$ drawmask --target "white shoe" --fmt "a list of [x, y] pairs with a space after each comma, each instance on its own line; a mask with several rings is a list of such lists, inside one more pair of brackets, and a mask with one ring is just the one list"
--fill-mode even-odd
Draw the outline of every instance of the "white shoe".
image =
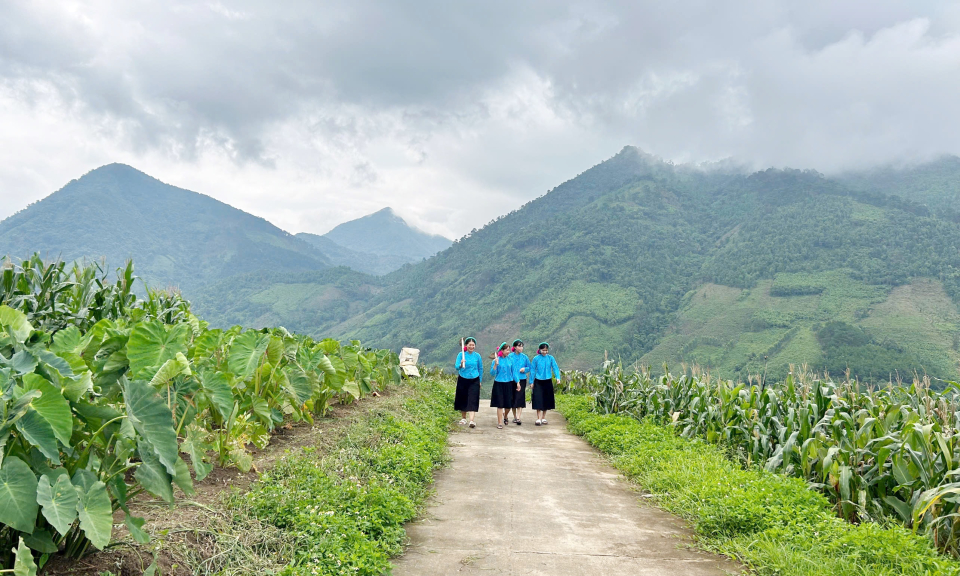
[[471, 428], [475, 428], [476, 426], [475, 422], [474, 421], [470, 421], [469, 423], [469, 427]]
[[541, 424], [541, 419], [540, 421], [539, 419], [535, 421], [535, 425], [538, 426], [542, 425]]
[[541, 422], [544, 426], [545, 425], [547, 424], [547, 421], [547, 420], [545, 419], [541, 420]]
[[467, 423], [466, 419], [461, 419], [459, 422], [460, 425], [465, 425]]

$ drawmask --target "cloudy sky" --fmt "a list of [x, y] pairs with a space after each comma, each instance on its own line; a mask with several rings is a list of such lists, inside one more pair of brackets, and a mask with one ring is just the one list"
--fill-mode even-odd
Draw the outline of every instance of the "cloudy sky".
[[125, 162], [171, 184], [202, 192], [266, 218], [290, 232], [324, 232], [338, 223], [389, 206], [425, 230], [457, 237], [520, 205], [631, 144], [677, 163], [733, 157], [757, 167], [786, 166], [832, 171], [891, 162], [909, 162], [960, 151], [960, 5], [956, 2], [807, 0], [593, 1], [295, 1], [269, 2], [0, 0], [0, 217], [5, 217], [94, 168], [110, 162]]

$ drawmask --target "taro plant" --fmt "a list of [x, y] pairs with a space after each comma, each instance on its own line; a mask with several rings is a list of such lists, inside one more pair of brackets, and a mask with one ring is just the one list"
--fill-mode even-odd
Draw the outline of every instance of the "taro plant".
[[388, 381], [399, 381], [398, 360], [393, 352], [362, 349], [360, 342], [315, 341], [279, 328], [270, 330], [212, 329], [189, 312], [189, 303], [174, 292], [147, 291], [147, 300], [137, 300], [130, 289], [135, 278], [131, 264], [117, 272], [116, 284], [107, 284], [98, 268], [75, 266], [68, 275], [61, 263], [48, 266], [36, 257], [19, 268], [7, 266], [0, 276], [0, 295], [9, 305], [0, 305], [0, 572], [10, 568], [18, 574], [34, 574], [54, 552], [79, 557], [92, 548], [104, 549], [111, 541], [114, 514], [121, 510], [130, 535], [144, 543], [148, 538], [143, 519], [133, 516], [127, 504], [144, 491], [173, 504], [177, 488], [187, 495], [212, 470], [211, 450], [222, 464], [249, 470], [253, 461], [246, 449], [250, 444], [265, 447], [274, 428], [286, 419], [309, 420], [326, 412], [328, 403], [338, 396], [357, 398]]

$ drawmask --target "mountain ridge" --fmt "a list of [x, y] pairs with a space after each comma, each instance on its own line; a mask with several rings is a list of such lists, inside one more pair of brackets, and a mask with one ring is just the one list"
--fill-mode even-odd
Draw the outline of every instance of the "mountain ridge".
[[[917, 331], [921, 339], [889, 329], [899, 323], [912, 326], [921, 312], [904, 313], [898, 289], [925, 277], [940, 287], [912, 291], [941, 307], [943, 292], [954, 309], [960, 292], [960, 258], [941, 246], [960, 246], [960, 226], [919, 202], [865, 186], [855, 187], [811, 170], [771, 169], [747, 173], [667, 163], [627, 146], [614, 157], [587, 170], [518, 209], [467, 235], [433, 258], [383, 277], [359, 313], [327, 318], [322, 326], [303, 323], [297, 327], [377, 344], [420, 347], [425, 361], [443, 363], [464, 332], [479, 337], [482, 348], [516, 336], [536, 342], [547, 338], [568, 367], [592, 369], [607, 355], [631, 361], [694, 362], [742, 379], [752, 374], [785, 374], [790, 363], [807, 363], [817, 371], [850, 366], [865, 378], [885, 378], [887, 367], [902, 373], [929, 369], [933, 376], [954, 377], [959, 356], [950, 334], [960, 330], [954, 312], [937, 333]], [[690, 306], [697, 298], [724, 303], [727, 292], [701, 289], [714, 283], [734, 290], [746, 305]], [[285, 287], [288, 308], [307, 287], [274, 279]], [[729, 327], [719, 350], [706, 331], [719, 323]], [[836, 335], [860, 335], [848, 342]], [[827, 277], [832, 288], [820, 288]], [[778, 306], [790, 312], [777, 316]]]
[[[194, 287], [214, 279], [270, 268], [285, 270], [313, 270], [329, 267], [330, 262], [308, 244], [259, 217], [249, 214], [208, 196], [166, 184], [128, 165], [113, 163], [94, 169], [46, 197], [0, 222], [0, 254], [20, 259], [38, 251], [47, 258], [106, 260], [108, 268], [119, 267], [132, 256], [141, 276], [151, 284]], [[194, 274], [177, 273], [185, 269], [195, 270]]]

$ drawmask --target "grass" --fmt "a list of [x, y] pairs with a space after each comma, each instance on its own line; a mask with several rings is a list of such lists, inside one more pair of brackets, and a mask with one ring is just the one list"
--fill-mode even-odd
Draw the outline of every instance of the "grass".
[[276, 550], [282, 575], [333, 574], [380, 575], [390, 570], [389, 558], [401, 554], [406, 537], [402, 524], [414, 517], [429, 491], [433, 471], [446, 461], [446, 440], [452, 414], [448, 408], [452, 401], [450, 388], [442, 383], [425, 381], [419, 393], [393, 408], [373, 409], [347, 431], [335, 445], [322, 453], [312, 447], [283, 458], [278, 465], [260, 477], [247, 493], [233, 495], [227, 503], [235, 510], [234, 523], [238, 529], [246, 525], [255, 525], [278, 531], [282, 542], [296, 542], [294, 546], [285, 545]]
[[609, 456], [614, 466], [655, 496], [658, 505], [692, 522], [703, 547], [736, 558], [759, 575], [772, 576], [907, 576], [960, 575], [960, 563], [937, 554], [927, 539], [903, 528], [867, 523], [853, 526], [835, 517], [825, 497], [809, 489], [804, 481], [757, 469], [743, 469], [715, 446], [696, 440], [679, 438], [671, 427], [638, 421], [626, 415], [600, 415], [592, 412], [593, 399], [585, 396], [560, 396], [557, 403], [571, 430]]

